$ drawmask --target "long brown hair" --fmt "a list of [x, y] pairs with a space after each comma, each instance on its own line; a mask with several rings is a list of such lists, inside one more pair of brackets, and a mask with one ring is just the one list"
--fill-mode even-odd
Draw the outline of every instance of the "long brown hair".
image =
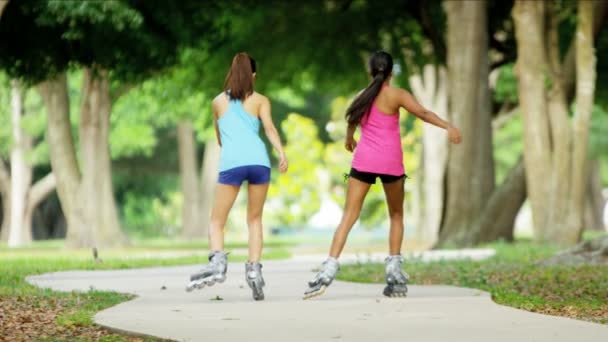
[[250, 95], [253, 93], [254, 82], [253, 75], [256, 71], [256, 64], [254, 59], [244, 52], [240, 52], [235, 55], [232, 61], [232, 63], [225, 80], [224, 87], [224, 91], [228, 92], [229, 97], [233, 100], [237, 99], [243, 101]]
[[393, 60], [390, 54], [384, 51], [377, 51], [370, 56], [369, 63], [369, 67], [370, 73], [373, 78], [372, 82], [367, 86], [361, 94], [356, 97], [347, 110], [345, 116], [349, 125], [357, 125], [369, 114], [372, 104], [382, 88], [382, 85], [391, 73], [393, 66]]

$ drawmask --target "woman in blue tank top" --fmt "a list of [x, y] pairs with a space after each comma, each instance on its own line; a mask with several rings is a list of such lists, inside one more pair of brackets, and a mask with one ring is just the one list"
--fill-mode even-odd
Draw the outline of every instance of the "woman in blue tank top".
[[216, 192], [209, 230], [210, 249], [209, 262], [201, 271], [191, 276], [187, 291], [225, 281], [227, 266], [227, 254], [224, 250], [224, 225], [243, 182], [248, 182], [247, 220], [249, 231], [249, 259], [246, 265], [246, 279], [253, 292], [254, 299], [259, 300], [264, 298], [263, 291], [264, 281], [262, 277], [260, 260], [262, 248], [262, 214], [270, 179], [270, 163], [266, 146], [258, 135], [261, 123], [268, 139], [279, 155], [279, 172], [286, 172], [288, 164], [279, 135], [272, 121], [270, 102], [268, 98], [254, 91], [254, 85], [256, 77], [256, 61], [245, 53], [238, 53], [234, 58], [225, 80], [224, 91], [215, 98], [212, 105], [217, 138], [221, 148], [218, 186]]

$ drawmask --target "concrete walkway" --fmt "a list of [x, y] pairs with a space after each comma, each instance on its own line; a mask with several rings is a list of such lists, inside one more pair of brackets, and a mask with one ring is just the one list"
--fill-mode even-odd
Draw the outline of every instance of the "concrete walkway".
[[336, 282], [329, 288], [324, 296], [307, 301], [300, 300], [307, 281], [312, 275], [311, 270], [321, 261], [290, 261], [265, 262], [264, 272], [267, 285], [265, 289], [266, 301], [254, 302], [244, 280], [244, 264], [230, 264], [226, 283], [190, 293], [184, 291], [189, 275], [197, 270], [197, 266], [155, 268], [109, 271], [79, 271], [54, 273], [28, 277], [29, 282], [38, 286], [63, 291], [98, 289], [138, 294], [137, 298], [98, 313], [94, 319], [97, 323], [115, 330], [154, 336], [179, 341], [332, 341], [424, 342], [428, 341], [539, 342], [562, 342], [608, 341], [608, 326], [536, 314], [501, 306], [492, 302], [488, 294], [481, 291], [447, 286], [411, 286], [409, 298], [386, 298], [381, 295], [383, 284], [370, 285]]

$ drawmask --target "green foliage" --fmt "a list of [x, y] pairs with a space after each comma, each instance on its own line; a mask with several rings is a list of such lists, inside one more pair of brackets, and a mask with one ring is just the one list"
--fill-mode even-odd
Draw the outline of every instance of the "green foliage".
[[494, 148], [495, 174], [497, 184], [501, 184], [506, 177], [510, 169], [517, 163], [519, 156], [521, 156], [523, 152], [523, 119], [521, 113], [517, 113], [515, 117], [511, 118], [501, 129], [495, 131], [493, 142]]
[[608, 159], [608, 111], [597, 105], [593, 107], [590, 131], [590, 146], [591, 156], [594, 158], [599, 158]]
[[[476, 288], [490, 292], [496, 302], [522, 309], [541, 313], [565, 316], [607, 324], [608, 305], [605, 300], [608, 296], [608, 266], [557, 266], [545, 267], [536, 265], [536, 262], [555, 254], [556, 248], [549, 246], [541, 246], [528, 243], [518, 243], [514, 245], [498, 243], [491, 246], [497, 249], [496, 257], [481, 262], [469, 261], [454, 261], [424, 262], [413, 260], [406, 263], [406, 268], [413, 284], [444, 284]], [[360, 264], [344, 266], [337, 278], [344, 280], [362, 282], [384, 282], [384, 264]]]
[[499, 70], [499, 75], [497, 80], [496, 87], [494, 94], [494, 100], [498, 102], [505, 103], [503, 102], [514, 104], [518, 103], [517, 84], [517, 79], [514, 73], [514, 64], [509, 64], [502, 66]]
[[[112, 71], [113, 79], [132, 82], [144, 79], [153, 73], [177, 63], [181, 48], [196, 45], [202, 41], [210, 45], [222, 38], [214, 17], [220, 4], [192, 0], [151, 2], [138, 0], [94, 1], [50, 1], [25, 0], [9, 2], [0, 22], [0, 67], [6, 69], [12, 77], [21, 77], [34, 82], [42, 80], [55, 73], [64, 71], [71, 65], [102, 68]], [[112, 48], [106, 47], [110, 41]]]
[[269, 196], [274, 210], [268, 212], [271, 222], [282, 225], [301, 225], [319, 209], [319, 194], [323, 189], [319, 188], [318, 174], [321, 163], [323, 146], [318, 137], [317, 129], [313, 121], [298, 114], [291, 113], [281, 125], [282, 129], [285, 134], [287, 142], [284, 149], [290, 163], [288, 173], [278, 175], [273, 181], [269, 190]]

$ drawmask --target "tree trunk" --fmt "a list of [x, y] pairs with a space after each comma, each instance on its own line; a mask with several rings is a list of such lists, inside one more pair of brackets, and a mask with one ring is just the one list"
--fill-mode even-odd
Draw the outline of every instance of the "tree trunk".
[[[62, 210], [65, 216], [67, 228], [66, 239], [69, 245], [75, 246], [87, 230], [83, 215], [78, 206], [81, 175], [76, 159], [76, 154], [70, 121], [68, 92], [66, 74], [61, 74], [56, 77], [42, 82], [38, 87], [39, 92], [44, 101], [47, 112], [47, 140], [49, 148], [50, 160], [53, 171], [57, 180], [57, 190]], [[88, 241], [93, 241], [91, 236]]]
[[584, 228], [586, 229], [604, 231], [603, 214], [604, 207], [606, 202], [602, 194], [602, 184], [600, 167], [600, 163], [598, 159], [590, 161], [589, 170], [589, 179], [586, 200], [586, 212]]
[[29, 190], [23, 219], [23, 223], [25, 230], [29, 235], [30, 242], [32, 240], [33, 228], [32, 224], [34, 211], [38, 206], [56, 187], [56, 179], [53, 173], [50, 173], [43, 178], [37, 181]]
[[221, 149], [215, 138], [207, 140], [205, 146], [201, 174], [201, 194], [200, 225], [202, 232], [206, 238], [208, 236], [211, 214], [215, 192], [217, 185], [219, 162]]
[[525, 175], [523, 159], [521, 157], [518, 162], [511, 170], [501, 186], [496, 189], [490, 198], [486, 207], [483, 213], [472, 229], [473, 235], [476, 239], [475, 244], [498, 240], [513, 241], [513, 237], [515, 223], [515, 219], [526, 198], [526, 190]]
[[0, 159], [0, 194], [2, 202], [2, 220], [0, 228], [0, 241], [7, 242], [10, 225], [10, 177], [9, 172], [3, 160]]
[[109, 147], [109, 136], [111, 105], [109, 80], [107, 70], [98, 70], [84, 69], [83, 76], [80, 127], [80, 149], [82, 165], [82, 175], [79, 193], [80, 200], [79, 202], [87, 228], [71, 233], [68, 241], [77, 246], [97, 247], [122, 245], [126, 241], [120, 227], [113, 191], [111, 173], [111, 163]]
[[[577, 242], [582, 231], [584, 200], [583, 194], [586, 184], [587, 141], [595, 78], [595, 59], [593, 53], [592, 11], [593, 2], [579, 1], [579, 17], [576, 36], [577, 108], [572, 127], [568, 118], [566, 90], [559, 54], [558, 39], [558, 20], [553, 8], [548, 8], [546, 2], [517, 1], [513, 10], [518, 48], [517, 74], [519, 84], [518, 89], [520, 102], [524, 115], [524, 154], [529, 197], [532, 208], [536, 240], [569, 244]], [[552, 88], [546, 91], [547, 77]]]
[[489, 85], [488, 79], [489, 73], [486, 3], [478, 1], [446, 1], [444, 4], [448, 19], [448, 54], [449, 116], [451, 120], [461, 131], [464, 138], [461, 145], [450, 147], [447, 170], [447, 204], [439, 238], [439, 244], [471, 245], [475, 239], [471, 234], [470, 229], [482, 212], [494, 188], [494, 168], [492, 154]]
[[[433, 245], [437, 240], [443, 212], [444, 198], [444, 183], [447, 160], [448, 146], [447, 136], [443, 130], [434, 126], [423, 124], [421, 163], [417, 180], [422, 195], [420, 215], [416, 222], [416, 239]], [[422, 103], [442, 118], [446, 119], [448, 110], [447, 105], [447, 76], [444, 68], [426, 64], [423, 69], [423, 74], [410, 77], [409, 83], [415, 97]]]
[[573, 227], [578, 231], [569, 231], [567, 242], [573, 243], [578, 241], [582, 233], [583, 227], [583, 216], [585, 205], [585, 195], [588, 184], [588, 170], [589, 166], [588, 149], [589, 134], [591, 115], [593, 109], [596, 78], [596, 60], [594, 48], [593, 19], [593, 3], [588, 1], [578, 1], [578, 18], [576, 36], [576, 105], [573, 120], [573, 130], [572, 185], [572, 192], [569, 197], [571, 210], [569, 211], [567, 228]]
[[22, 246], [31, 242], [31, 227], [24, 226], [24, 216], [29, 187], [32, 176], [32, 168], [27, 162], [25, 156], [26, 152], [30, 150], [32, 142], [30, 137], [24, 131], [21, 126], [21, 120], [24, 113], [23, 105], [24, 101], [24, 94], [22, 86], [15, 79], [11, 83], [11, 118], [12, 140], [11, 152], [10, 201], [11, 205], [10, 216], [10, 224], [8, 240], [8, 247], [15, 247]]
[[193, 126], [191, 122], [187, 121], [181, 121], [177, 126], [179, 160], [181, 187], [183, 200], [182, 207], [182, 236], [185, 238], [204, 238], [203, 231], [200, 226], [200, 195], [201, 197], [198, 175], [198, 170], [196, 154], [196, 145]]

